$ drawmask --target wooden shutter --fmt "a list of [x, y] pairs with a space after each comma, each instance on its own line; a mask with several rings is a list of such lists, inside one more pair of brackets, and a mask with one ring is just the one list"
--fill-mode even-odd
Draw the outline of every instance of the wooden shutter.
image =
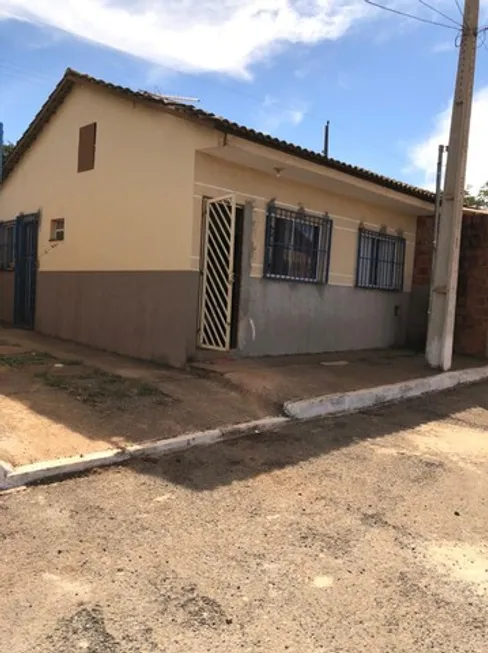
[[80, 128], [79, 133], [78, 162], [78, 172], [88, 171], [94, 169], [95, 161], [96, 137], [96, 133], [97, 123], [91, 123]]

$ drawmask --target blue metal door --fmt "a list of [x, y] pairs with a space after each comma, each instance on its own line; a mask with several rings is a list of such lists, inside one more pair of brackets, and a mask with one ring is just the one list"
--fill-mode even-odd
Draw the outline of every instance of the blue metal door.
[[14, 309], [14, 326], [26, 328], [34, 328], [35, 320], [35, 309], [38, 241], [39, 213], [25, 215], [20, 215], [16, 218], [15, 231], [15, 286]]

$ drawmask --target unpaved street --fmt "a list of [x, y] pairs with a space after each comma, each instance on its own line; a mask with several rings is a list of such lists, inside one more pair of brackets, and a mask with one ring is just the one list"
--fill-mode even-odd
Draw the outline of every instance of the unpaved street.
[[487, 653], [488, 643], [488, 384], [482, 384], [422, 400], [347, 417], [289, 426], [283, 430], [162, 459], [142, 462], [0, 496], [0, 537], [1, 545], [0, 652], [5, 653], [204, 653], [262, 652], [401, 653]]

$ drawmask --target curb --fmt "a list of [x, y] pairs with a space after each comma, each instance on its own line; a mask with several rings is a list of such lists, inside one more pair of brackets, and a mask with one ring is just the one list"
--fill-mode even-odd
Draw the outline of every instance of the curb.
[[257, 420], [199, 432], [194, 432], [150, 443], [130, 446], [123, 449], [112, 449], [75, 456], [23, 465], [13, 468], [7, 463], [0, 460], [0, 491], [7, 490], [51, 478], [55, 478], [79, 473], [100, 467], [118, 464], [134, 458], [152, 455], [162, 455], [184, 450], [197, 446], [207, 446], [220, 441], [233, 439], [252, 433], [256, 433], [274, 428], [289, 421], [288, 417], [269, 417]]
[[427, 377], [362, 390], [326, 395], [304, 400], [285, 402], [284, 407], [285, 416], [271, 417], [209, 430], [189, 433], [159, 441], [117, 449], [94, 452], [77, 456], [33, 463], [12, 468], [8, 463], [0, 461], [0, 491], [6, 490], [51, 478], [55, 478], [84, 472], [99, 467], [119, 464], [128, 460], [153, 455], [163, 455], [199, 446], [207, 446], [215, 443], [269, 430], [287, 423], [292, 419], [303, 420], [329, 415], [351, 413], [367, 408], [399, 401], [449, 389], [459, 385], [474, 383], [488, 379], [488, 366], [447, 372]]
[[301, 420], [336, 414], [352, 413], [367, 408], [399, 401], [445, 390], [464, 384], [474, 383], [488, 378], [488, 366], [447, 372], [403, 382], [343, 393], [336, 393], [298, 401], [284, 403], [284, 412], [288, 417]]

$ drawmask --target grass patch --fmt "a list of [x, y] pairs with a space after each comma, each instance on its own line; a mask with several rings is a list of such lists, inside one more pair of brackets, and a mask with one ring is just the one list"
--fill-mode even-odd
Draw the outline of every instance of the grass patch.
[[45, 365], [46, 363], [50, 363], [55, 360], [55, 357], [46, 352], [22, 352], [18, 354], [10, 354], [0, 355], [0, 365], [12, 368], [20, 368], [29, 365]]
[[93, 368], [85, 369], [78, 374], [74, 370], [72, 374], [60, 373], [55, 370], [39, 372], [36, 377], [42, 379], [44, 383], [50, 387], [59, 389], [64, 391], [78, 400], [93, 407], [99, 407], [111, 405], [120, 409], [128, 408], [134, 399], [148, 397], [153, 397], [156, 403], [165, 403], [170, 398], [151, 384], [134, 379], [128, 379]]
[[83, 364], [83, 361], [79, 359], [60, 359], [56, 362], [58, 362], [64, 366], [79, 366]]

